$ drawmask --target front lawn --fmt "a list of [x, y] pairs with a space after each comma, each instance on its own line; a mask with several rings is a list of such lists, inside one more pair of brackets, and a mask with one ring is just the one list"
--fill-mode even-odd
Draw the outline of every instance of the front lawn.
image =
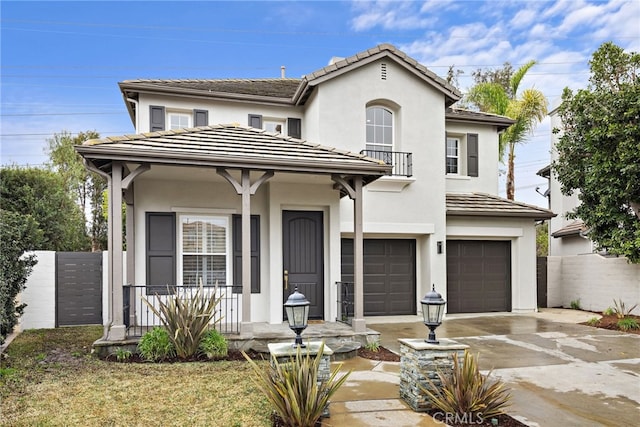
[[141, 363], [115, 363], [98, 360], [90, 355], [92, 343], [102, 335], [102, 327], [75, 327], [27, 331], [18, 336], [9, 346], [0, 366], [0, 425], [24, 426], [41, 425], [146, 425], [271, 426], [269, 404], [253, 386], [250, 368], [246, 362], [224, 361], [163, 364]]

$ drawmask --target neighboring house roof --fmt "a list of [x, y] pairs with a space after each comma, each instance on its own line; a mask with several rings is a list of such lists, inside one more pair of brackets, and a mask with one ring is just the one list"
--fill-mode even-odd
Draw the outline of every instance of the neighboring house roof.
[[237, 168], [250, 168], [283, 172], [292, 172], [326, 174], [361, 175], [366, 184], [390, 172], [392, 167], [379, 160], [359, 154], [320, 145], [244, 126], [234, 125], [217, 125], [193, 128], [111, 137], [89, 140], [74, 148], [84, 157], [90, 160], [98, 167], [104, 166], [113, 160], [141, 163], [194, 166]]
[[532, 218], [538, 220], [553, 218], [556, 215], [550, 210], [519, 202], [484, 193], [446, 193], [446, 214], [450, 216], [480, 216], [503, 217], [517, 217]]
[[497, 126], [499, 131], [507, 128], [516, 122], [514, 120], [508, 117], [489, 113], [479, 112], [464, 109], [452, 108], [447, 108], [445, 112], [445, 117], [446, 121], [470, 123], [492, 124]]
[[539, 170], [536, 174], [544, 178], [550, 178], [551, 165], [547, 165]]
[[587, 230], [586, 226], [582, 220], [575, 220], [556, 231], [551, 234], [552, 237], [556, 238], [572, 236], [582, 236]]
[[462, 97], [461, 93], [453, 86], [418, 62], [390, 44], [382, 44], [336, 62], [304, 76], [300, 79], [283, 78], [259, 79], [151, 79], [126, 80], [118, 84], [124, 97], [132, 119], [134, 121], [135, 99], [138, 93], [163, 93], [260, 102], [283, 105], [304, 105], [316, 86], [328, 80], [382, 58], [387, 58], [396, 62], [445, 95], [445, 106], [450, 106]]

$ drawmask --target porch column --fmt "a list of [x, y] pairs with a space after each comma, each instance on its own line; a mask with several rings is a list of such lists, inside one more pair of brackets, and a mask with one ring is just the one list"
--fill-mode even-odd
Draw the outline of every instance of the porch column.
[[363, 229], [362, 176], [355, 176], [350, 184], [344, 177], [337, 175], [333, 175], [332, 180], [342, 187], [347, 194], [354, 202], [354, 317], [352, 320], [352, 327], [355, 332], [366, 332], [366, 323], [364, 317], [363, 276]]
[[357, 175], [354, 179], [354, 190], [355, 194], [354, 203], [354, 317], [352, 325], [355, 332], [366, 332], [366, 326], [364, 318], [363, 275], [363, 215], [362, 192], [362, 177]]
[[266, 171], [252, 186], [250, 178], [250, 169], [242, 169], [240, 183], [224, 168], [218, 168], [217, 173], [226, 179], [233, 186], [236, 191], [242, 198], [241, 216], [242, 232], [242, 313], [241, 333], [252, 333], [251, 316], [251, 229], [250, 225], [251, 205], [251, 195], [255, 194], [260, 185], [265, 182], [274, 175], [274, 171]]
[[110, 341], [117, 341], [124, 340], [126, 335], [126, 328], [124, 324], [123, 313], [123, 252], [122, 248], [123, 244], [122, 231], [122, 188], [123, 166], [122, 162], [112, 162], [111, 179], [109, 183], [108, 202], [108, 268], [110, 303], [110, 324], [106, 339]]

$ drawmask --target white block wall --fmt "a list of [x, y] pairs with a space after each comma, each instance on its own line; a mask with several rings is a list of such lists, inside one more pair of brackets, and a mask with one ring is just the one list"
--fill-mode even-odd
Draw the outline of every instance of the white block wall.
[[20, 303], [27, 303], [25, 311], [19, 321], [19, 330], [45, 328], [55, 328], [55, 251], [36, 251], [35, 254], [38, 261], [27, 281], [25, 290], [19, 296]]
[[[597, 312], [603, 311], [614, 304], [614, 300], [620, 300], [630, 307], [636, 304], [640, 304], [640, 265], [628, 263], [625, 258], [611, 258], [603, 257], [597, 254], [588, 254], [584, 255], [548, 257], [548, 298], [547, 302], [549, 307], [570, 307], [572, 301], [580, 300], [581, 309]], [[637, 315], [640, 314], [640, 308], [636, 308], [633, 313]]]

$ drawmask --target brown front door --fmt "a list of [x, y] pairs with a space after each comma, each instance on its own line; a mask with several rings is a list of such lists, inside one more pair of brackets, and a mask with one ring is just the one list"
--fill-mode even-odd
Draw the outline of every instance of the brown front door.
[[304, 294], [311, 304], [309, 314], [309, 319], [323, 319], [324, 308], [323, 301], [324, 290], [323, 269], [323, 211], [283, 211], [283, 278], [284, 276], [283, 303], [297, 286], [299, 293]]

